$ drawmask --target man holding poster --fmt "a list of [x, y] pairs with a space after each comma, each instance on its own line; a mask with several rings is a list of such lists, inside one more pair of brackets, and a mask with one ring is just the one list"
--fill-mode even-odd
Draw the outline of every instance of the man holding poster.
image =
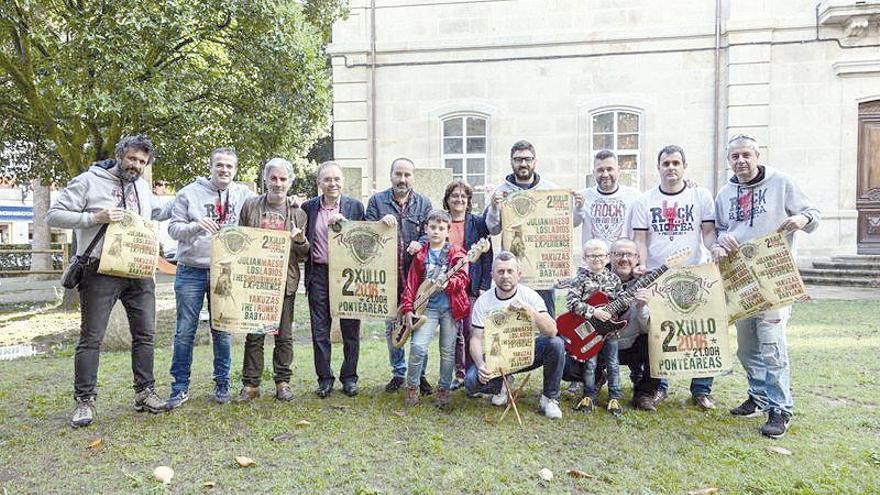
[[93, 242], [91, 252], [84, 266], [81, 281], [78, 287], [81, 304], [81, 330], [75, 353], [74, 394], [76, 406], [69, 424], [75, 428], [90, 425], [94, 419], [100, 347], [112, 308], [118, 299], [122, 302], [128, 317], [132, 337], [131, 358], [134, 377], [135, 410], [156, 413], [166, 411], [166, 403], [154, 391], [155, 284], [151, 273], [149, 278], [126, 278], [98, 273], [105, 229], [109, 223], [122, 221], [130, 212], [146, 219], [163, 220], [163, 211], [147, 183], [141, 177], [145, 167], [153, 163], [155, 156], [153, 144], [145, 135], [124, 137], [117, 143], [115, 151], [116, 161], [109, 168], [96, 164], [73, 179], [60, 193], [48, 212], [46, 221], [52, 227], [73, 229], [77, 242], [77, 255], [82, 256]]
[[[543, 385], [539, 408], [549, 419], [559, 419], [562, 415], [558, 402], [561, 380], [565, 363], [565, 350], [563, 340], [558, 336], [555, 320], [550, 316], [542, 298], [534, 290], [519, 284], [521, 273], [517, 258], [509, 251], [501, 251], [495, 257], [492, 268], [494, 288], [482, 294], [476, 301], [471, 313], [471, 329], [470, 351], [473, 362], [465, 377], [465, 386], [470, 393], [485, 391], [499, 391], [491, 398], [494, 405], [503, 406], [508, 402], [507, 387], [502, 386], [502, 380], [498, 375], [502, 371], [506, 374], [507, 370], [491, 369], [487, 363], [489, 355], [502, 356], [508, 353], [502, 347], [501, 338], [484, 343], [485, 330], [489, 325], [489, 317], [498, 314], [498, 310], [507, 309], [524, 314], [532, 323], [531, 327], [540, 333], [534, 340], [533, 360], [530, 365], [515, 371], [520, 372], [529, 371], [543, 366]], [[511, 326], [516, 327], [516, 318], [510, 318]], [[512, 384], [512, 378], [507, 382]]]
[[[291, 375], [291, 364], [293, 356], [293, 307], [300, 276], [299, 261], [308, 254], [309, 245], [304, 235], [307, 220], [306, 215], [300, 207], [287, 201], [287, 193], [292, 184], [293, 168], [290, 162], [281, 158], [273, 158], [265, 164], [262, 174], [265, 194], [246, 200], [242, 208], [239, 221], [240, 226], [290, 232], [290, 248], [280, 322], [275, 337], [275, 345], [273, 351], [273, 366], [276, 400], [290, 401], [293, 397], [289, 383]], [[264, 351], [265, 334], [249, 333], [246, 337], [242, 374], [242, 387], [238, 400], [247, 401], [259, 396], [259, 389], [264, 362]]]
[[[512, 145], [510, 153], [510, 162], [512, 171], [501, 184], [497, 186], [486, 207], [484, 214], [486, 223], [490, 233], [495, 236], [502, 232], [502, 202], [511, 193], [529, 190], [547, 190], [558, 189], [557, 185], [550, 181], [542, 179], [536, 171], [537, 164], [535, 147], [529, 141], [519, 140]], [[521, 259], [530, 256], [537, 256], [539, 253], [525, 252], [525, 245], [522, 236], [522, 230], [511, 232], [512, 238], [511, 243], [507, 248]], [[551, 318], [555, 318], [555, 292], [552, 288], [536, 291], [543, 300]], [[571, 212], [567, 211], [567, 223], [571, 226]], [[566, 274], [559, 278], [570, 276]]]
[[[657, 160], [657, 168], [660, 178], [658, 187], [646, 191], [633, 206], [631, 221], [634, 238], [638, 245], [640, 258], [644, 264], [638, 267], [639, 272], [656, 269], [670, 256], [681, 249], [688, 248], [692, 249], [692, 257], [684, 265], [701, 263], [704, 259], [704, 251], [714, 244], [716, 239], [714, 206], [710, 193], [702, 187], [689, 187], [685, 180], [687, 165], [684, 150], [677, 145], [668, 145], [660, 150]], [[713, 381], [712, 376], [692, 379], [690, 389], [694, 404], [703, 409], [715, 409], [715, 403], [710, 394]], [[666, 396], [665, 386], [661, 385], [657, 398], [659, 404]]]
[[[237, 152], [230, 148], [216, 148], [210, 155], [210, 178], [200, 177], [180, 190], [176, 196], [168, 229], [171, 237], [178, 241], [177, 259], [178, 263], [174, 286], [177, 316], [170, 373], [173, 377], [172, 392], [169, 402], [170, 407], [178, 407], [188, 399], [188, 393], [195, 336], [204, 300], [209, 291], [209, 274], [212, 237], [225, 225], [237, 225], [239, 214], [245, 200], [255, 195], [247, 187], [233, 182], [238, 164]], [[229, 389], [229, 376], [231, 365], [231, 334], [212, 330], [214, 361], [214, 401], [225, 404], [231, 400]]]
[[[364, 207], [359, 200], [343, 194], [344, 176], [340, 167], [333, 161], [321, 163], [316, 173], [320, 195], [305, 202], [302, 207], [308, 218], [306, 236], [310, 244], [310, 253], [305, 262], [305, 283], [308, 296], [314, 357], [314, 365], [318, 383], [315, 393], [322, 398], [329, 396], [332, 391], [335, 380], [331, 366], [331, 318], [329, 288], [329, 228], [346, 220], [359, 221], [364, 220]], [[349, 396], [357, 395], [360, 320], [341, 318], [339, 322], [343, 344], [343, 360], [340, 371], [343, 393]]]
[[[812, 233], [818, 226], [820, 214], [790, 177], [770, 167], [758, 164], [760, 154], [757, 141], [753, 137], [738, 134], [727, 143], [727, 158], [734, 175], [719, 192], [715, 201], [717, 216], [718, 244], [712, 248], [721, 255], [735, 252], [742, 243], [778, 230], [784, 233], [791, 249], [794, 250], [794, 233], [799, 230]], [[734, 416], [753, 417], [767, 411], [768, 419], [761, 429], [762, 434], [771, 438], [780, 438], [787, 432], [793, 413], [793, 400], [790, 384], [790, 373], [785, 332], [792, 307], [788, 306], [756, 314], [737, 321], [738, 356], [747, 373], [749, 386], [748, 397], [742, 404], [730, 411]]]

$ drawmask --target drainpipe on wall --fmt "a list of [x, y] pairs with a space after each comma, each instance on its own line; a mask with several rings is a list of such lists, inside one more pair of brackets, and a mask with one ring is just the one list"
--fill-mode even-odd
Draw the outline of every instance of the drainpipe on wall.
[[712, 185], [713, 197], [717, 194], [718, 190], [719, 172], [718, 160], [719, 162], [720, 114], [720, 40], [721, 18], [721, 0], [716, 0], [715, 7], [715, 25], [714, 48], [714, 84], [713, 107], [713, 133], [712, 156]]
[[376, 155], [377, 151], [376, 128], [376, 79], [375, 75], [376, 69], [376, 53], [375, 0], [371, 0], [370, 9], [371, 16], [370, 25], [370, 98], [369, 102], [370, 124], [370, 157], [371, 179], [371, 191], [377, 190], [377, 160]]

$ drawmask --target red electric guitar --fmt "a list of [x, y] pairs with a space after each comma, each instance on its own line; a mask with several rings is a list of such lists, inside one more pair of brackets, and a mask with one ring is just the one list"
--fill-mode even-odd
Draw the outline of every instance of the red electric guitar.
[[566, 352], [575, 359], [581, 362], [585, 362], [597, 354], [602, 348], [606, 335], [623, 329], [627, 324], [627, 320], [615, 320], [619, 315], [627, 310], [634, 297], [637, 290], [647, 287], [662, 275], [670, 268], [679, 266], [691, 256], [692, 252], [691, 248], [685, 248], [676, 252], [666, 259], [666, 263], [654, 270], [640, 277], [632, 286], [622, 293], [612, 302], [605, 293], [598, 291], [587, 298], [586, 303], [594, 307], [603, 308], [613, 316], [609, 321], [601, 321], [594, 317], [588, 320], [573, 312], [567, 312], [559, 316], [556, 321], [559, 336], [565, 341]]

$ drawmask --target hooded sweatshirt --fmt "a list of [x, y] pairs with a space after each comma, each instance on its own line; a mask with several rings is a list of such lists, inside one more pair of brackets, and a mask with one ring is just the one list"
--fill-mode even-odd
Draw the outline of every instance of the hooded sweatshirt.
[[[543, 190], [558, 189], [557, 185], [549, 181], [542, 181], [540, 175], [534, 171], [534, 179], [532, 183], [526, 186], [522, 186], [516, 183], [514, 174], [509, 174], [503, 183], [496, 187], [495, 191], [508, 192], [515, 192], [525, 190]], [[501, 216], [500, 207], [494, 205], [490, 202], [486, 207], [484, 213], [486, 224], [491, 235], [498, 235], [501, 231]]]
[[177, 262], [187, 266], [206, 269], [210, 268], [211, 236], [198, 223], [201, 218], [211, 218], [221, 227], [228, 225], [238, 225], [240, 211], [246, 199], [256, 195], [244, 185], [233, 183], [223, 190], [219, 190], [209, 179], [200, 177], [180, 190], [175, 199], [168, 230], [171, 237], [179, 242], [176, 256]]
[[[60, 193], [49, 209], [46, 220], [51, 227], [73, 229], [77, 244], [77, 255], [82, 255], [100, 229], [101, 224], [95, 222], [94, 214], [104, 209], [121, 208], [137, 213], [146, 218], [160, 221], [170, 217], [170, 205], [163, 208], [144, 179], [140, 178], [132, 182], [125, 182], [115, 174], [115, 169], [106, 168], [106, 163], [92, 165], [87, 171], [75, 177]], [[96, 245], [89, 257], [100, 258], [103, 242], [102, 238]]]
[[[818, 226], [821, 214], [789, 176], [770, 167], [759, 165], [758, 175], [747, 184], [741, 184], [735, 175], [729, 181], [719, 192], [715, 199], [716, 213], [716, 226], [719, 234], [724, 233], [731, 235], [740, 243], [774, 232], [787, 217], [804, 213], [809, 219], [803, 230], [809, 233], [814, 231]], [[794, 254], [794, 232], [786, 236]]]

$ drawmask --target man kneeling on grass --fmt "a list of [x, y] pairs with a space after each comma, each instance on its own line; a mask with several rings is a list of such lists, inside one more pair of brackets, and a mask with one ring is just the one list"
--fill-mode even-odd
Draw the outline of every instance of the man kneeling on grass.
[[[436, 328], [440, 328], [440, 373], [436, 402], [437, 408], [446, 409], [450, 406], [449, 392], [452, 384], [455, 363], [456, 321], [466, 317], [470, 306], [466, 290], [470, 283], [467, 264], [455, 272], [440, 290], [428, 300], [424, 324], [413, 331], [410, 344], [410, 352], [407, 373], [407, 391], [406, 406], [415, 406], [418, 402], [420, 393], [419, 384], [423, 371], [427, 349]], [[414, 256], [408, 272], [406, 284], [402, 297], [401, 311], [411, 326], [414, 306], [420, 284], [427, 280], [434, 284], [466, 255], [463, 249], [446, 241], [452, 217], [446, 212], [441, 210], [434, 210], [427, 216], [427, 228], [428, 242]]]
[[[505, 405], [508, 399], [507, 390], [502, 384], [501, 377], [490, 379], [492, 372], [485, 363], [483, 350], [484, 324], [489, 315], [495, 310], [509, 308], [529, 314], [539, 333], [535, 340], [535, 356], [532, 365], [518, 372], [529, 371], [543, 366], [543, 386], [539, 409], [550, 419], [558, 419], [562, 417], [558, 401], [565, 359], [564, 341], [557, 335], [556, 321], [548, 314], [544, 301], [534, 290], [519, 284], [521, 273], [516, 257], [508, 251], [502, 251], [496, 255], [492, 267], [492, 276], [494, 283], [494, 288], [484, 293], [476, 300], [471, 315], [472, 334], [470, 344], [470, 350], [473, 363], [465, 376], [465, 386], [470, 394], [489, 391], [500, 391], [492, 397], [492, 404], [499, 406]], [[507, 381], [512, 385], [512, 378]]]

